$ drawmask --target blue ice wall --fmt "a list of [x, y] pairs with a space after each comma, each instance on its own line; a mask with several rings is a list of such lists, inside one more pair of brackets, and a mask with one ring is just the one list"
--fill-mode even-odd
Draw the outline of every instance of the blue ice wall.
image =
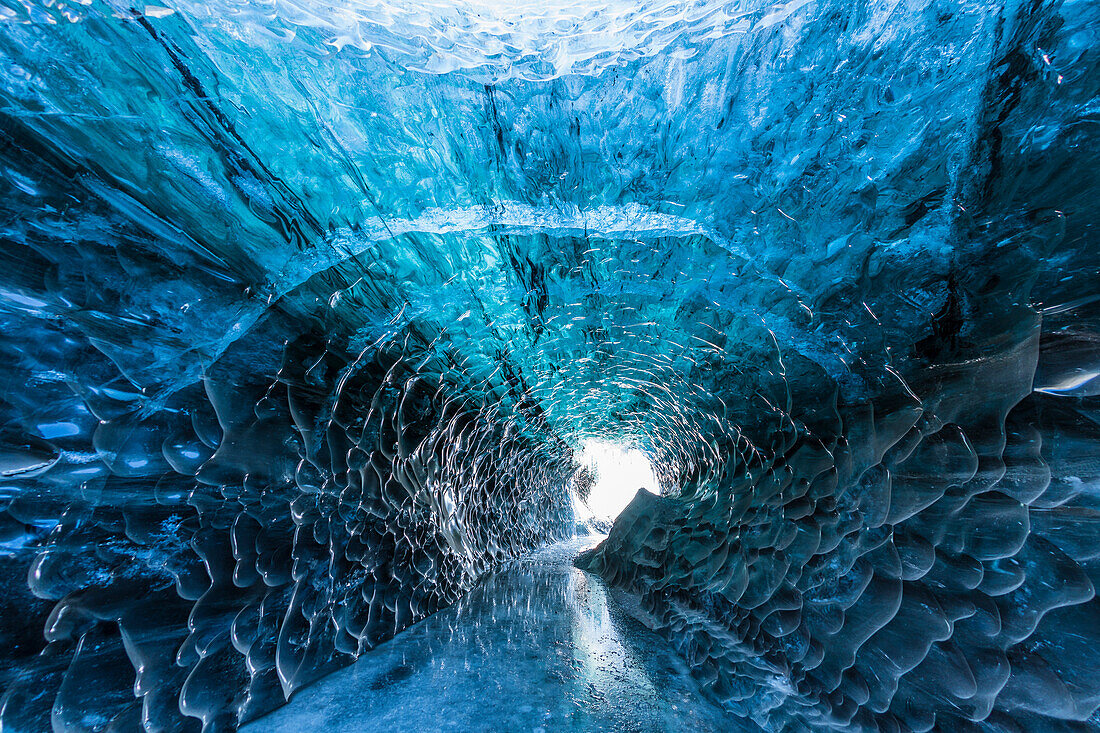
[[12, 730], [228, 730], [280, 704], [296, 689], [456, 599], [496, 562], [568, 533], [574, 449], [591, 436], [638, 444], [654, 459], [663, 497], [641, 496], [584, 565], [633, 592], [727, 710], [781, 730], [1092, 730], [1100, 728], [1098, 565], [1100, 246], [1096, 245], [1100, 11], [1093, 2], [686, 2], [487, 5], [229, 0], [148, 4], [0, 1], [0, 574], [0, 722]]

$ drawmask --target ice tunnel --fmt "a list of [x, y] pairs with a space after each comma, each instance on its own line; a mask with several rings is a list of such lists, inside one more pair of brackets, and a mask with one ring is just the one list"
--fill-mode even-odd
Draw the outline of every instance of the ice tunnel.
[[[334, 680], [359, 717], [356, 730], [1071, 732], [1100, 731], [1100, 6], [1091, 0], [424, 0], [0, 0], [0, 732], [336, 731], [319, 691]], [[580, 516], [602, 480], [629, 492], [602, 522]], [[479, 629], [516, 617], [500, 655]], [[631, 470], [591, 459], [591, 446], [632, 457]], [[518, 698], [491, 664], [534, 679]], [[628, 717], [631, 694], [657, 699], [651, 718]], [[428, 675], [416, 658], [449, 653]], [[568, 699], [554, 684], [589, 691]]]

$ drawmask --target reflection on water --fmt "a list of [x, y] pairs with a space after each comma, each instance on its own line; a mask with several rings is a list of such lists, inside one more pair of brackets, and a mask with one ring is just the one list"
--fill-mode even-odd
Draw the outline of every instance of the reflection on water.
[[[629, 640], [622, 638], [618, 625], [611, 618], [606, 588], [601, 580], [574, 568], [567, 575], [566, 591], [568, 604], [573, 608], [573, 635], [574, 653], [580, 664], [580, 681], [591, 697], [604, 703], [634, 696], [645, 707], [659, 697], [642, 660], [637, 658], [634, 647]], [[644, 711], [646, 719], [655, 718], [656, 708]]]
[[458, 604], [431, 617], [361, 657], [357, 663], [298, 693], [289, 705], [243, 729], [247, 733], [302, 733], [309, 730], [343, 731], [400, 730], [509, 731], [730, 731], [746, 729], [703, 699], [685, 664], [662, 640], [620, 609], [600, 579], [571, 567], [572, 558], [595, 541], [581, 538], [546, 549], [528, 558], [514, 562], [488, 578]]

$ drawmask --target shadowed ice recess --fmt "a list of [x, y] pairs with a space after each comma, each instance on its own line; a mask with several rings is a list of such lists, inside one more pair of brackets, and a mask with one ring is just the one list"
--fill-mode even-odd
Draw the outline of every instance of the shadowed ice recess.
[[1100, 729], [1100, 177], [1100, 5], [1090, 0], [852, 2], [574, 1], [162, 0], [157, 5], [103, 0], [0, 0], [0, 732], [647, 731], [1070, 733]]

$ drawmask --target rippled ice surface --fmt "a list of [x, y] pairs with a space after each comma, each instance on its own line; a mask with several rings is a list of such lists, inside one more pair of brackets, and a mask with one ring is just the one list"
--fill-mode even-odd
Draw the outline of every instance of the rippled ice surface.
[[[606, 726], [729, 727], [699, 699], [770, 730], [852, 733], [1096, 733], [1100, 725], [1100, 4], [1095, 0], [526, 0], [493, 4], [451, 0], [0, 0], [0, 728], [5, 733], [230, 733], [293, 700], [286, 725], [302, 730], [338, 696], [357, 726], [516, 723]], [[603, 599], [605, 585], [557, 560], [524, 561], [465, 595], [499, 565], [573, 533], [572, 498], [600, 483], [578, 465], [579, 448], [594, 439], [644, 452], [656, 480], [609, 529], [605, 545], [579, 562], [639, 606], [678, 658]], [[344, 685], [316, 682], [359, 660]]]
[[571, 566], [574, 556], [603, 537], [589, 536], [566, 541], [515, 561], [488, 577], [455, 606], [437, 613], [360, 657], [357, 662], [301, 691], [285, 707], [241, 729], [243, 733], [300, 733], [304, 731], [591, 731], [638, 732], [677, 731], [760, 731], [753, 723], [730, 717], [703, 697], [686, 664], [667, 643], [625, 610], [630, 598], [614, 595], [600, 578]]

